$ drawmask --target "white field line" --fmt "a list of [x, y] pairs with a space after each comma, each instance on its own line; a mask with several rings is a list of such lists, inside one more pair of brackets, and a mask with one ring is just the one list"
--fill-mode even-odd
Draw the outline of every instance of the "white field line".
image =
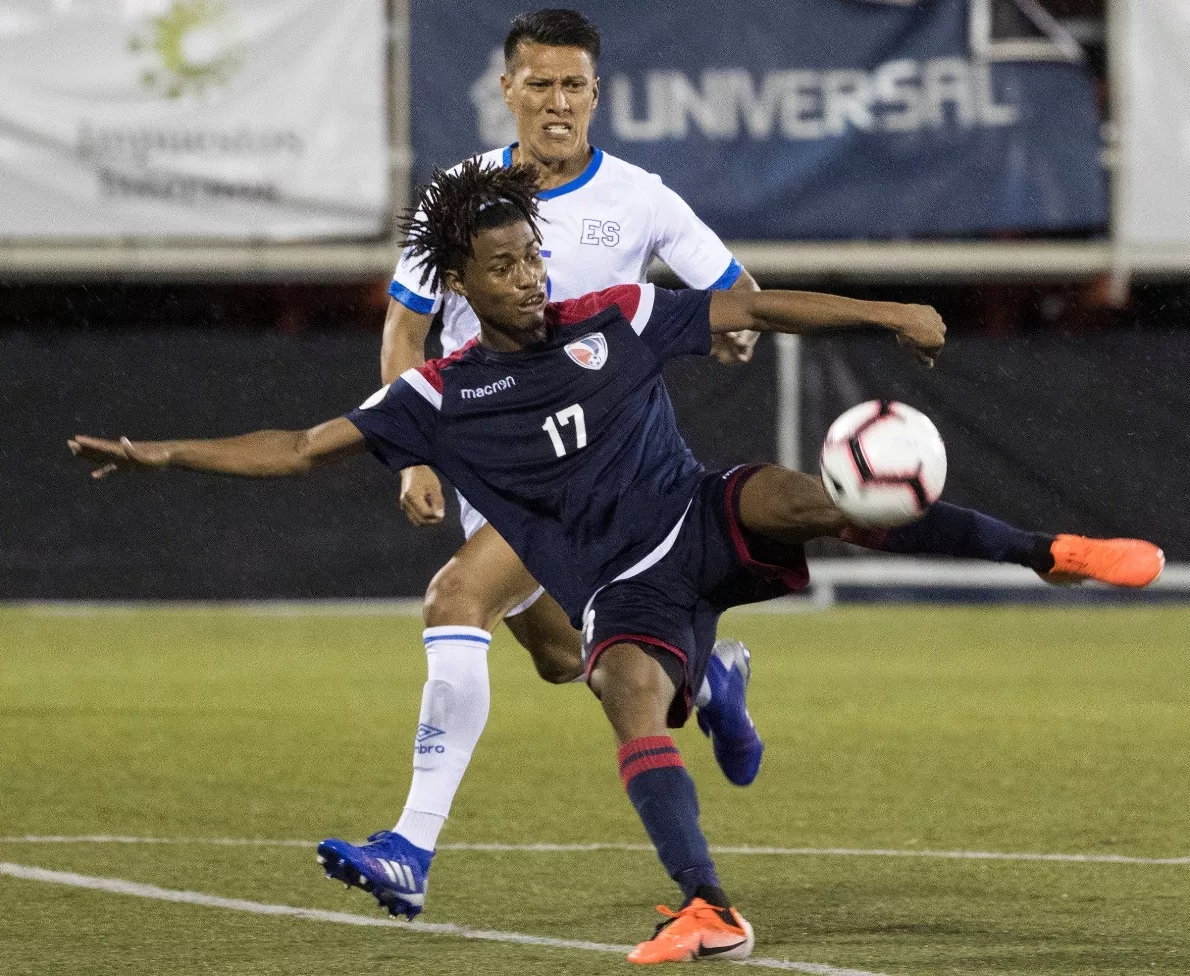
[[[273, 916], [292, 917], [315, 921], [367, 927], [404, 928], [420, 933], [473, 940], [622, 955], [630, 951], [632, 946], [564, 939], [520, 933], [477, 929], [448, 923], [404, 922], [362, 915], [228, 898], [191, 891], [171, 889], [119, 879], [92, 876], [0, 862], [0, 874], [19, 879], [102, 891], [121, 895]], [[737, 964], [806, 973], [818, 976], [882, 976], [882, 974], [821, 964], [762, 958], [739, 961]]]
[[[970, 860], [1038, 861], [1088, 863], [1110, 863], [1156, 865], [1190, 865], [1190, 857], [1157, 858], [1117, 855], [1010, 852], [829, 848], [804, 848], [749, 846], [711, 846], [710, 851], [716, 855], [909, 857]], [[574, 852], [603, 850], [654, 851], [651, 845], [618, 843], [565, 844], [534, 844], [516, 845], [496, 843], [461, 843], [450, 845], [440, 845], [439, 849], [469, 850], [473, 851]]]
[[[963, 860], [1125, 864], [1160, 866], [1190, 866], [1190, 856], [1166, 857], [1150, 857], [1106, 854], [1046, 853], [945, 850], [834, 848], [755, 846], [711, 846], [711, 852], [718, 855], [811, 857], [818, 856], [924, 858]], [[25, 835], [0, 837], [0, 844], [114, 844], [244, 846], [315, 848], [317, 842], [297, 839], [218, 838], [167, 838], [107, 835]], [[506, 852], [529, 853], [579, 853], [605, 851], [652, 852], [652, 845], [622, 842], [555, 843], [528, 843], [518, 844], [491, 842], [487, 843], [452, 843], [437, 845], [440, 851]]]

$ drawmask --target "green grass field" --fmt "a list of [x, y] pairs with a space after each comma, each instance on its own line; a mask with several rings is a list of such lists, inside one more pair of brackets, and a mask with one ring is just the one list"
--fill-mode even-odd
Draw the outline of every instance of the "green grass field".
[[[713, 845], [816, 849], [811, 853], [724, 853], [717, 858], [725, 886], [756, 928], [757, 957], [896, 976], [1190, 972], [1190, 860], [1183, 864], [929, 857], [914, 852], [988, 852], [1172, 858], [1190, 857], [1190, 610], [1180, 609], [1049, 610], [873, 607], [802, 615], [737, 615], [725, 623], [755, 651], [752, 711], [769, 745], [761, 777], [746, 791], [726, 785], [694, 726], [676, 735], [700, 789], [704, 825]], [[394, 926], [358, 927], [318, 918], [260, 914], [16, 877], [16, 865], [256, 902], [383, 918], [370, 897], [325, 880], [314, 861], [313, 842], [332, 833], [355, 839], [395, 822], [404, 796], [424, 667], [417, 620], [390, 616], [279, 616], [198, 609], [69, 616], [16, 608], [0, 611], [0, 972], [6, 974], [626, 973], [631, 967], [614, 953], [580, 948], [495, 942]], [[492, 648], [493, 714], [442, 843], [645, 843], [645, 836], [619, 783], [610, 733], [589, 691], [540, 683], [523, 652], [503, 633]], [[628, 849], [520, 852], [444, 849], [435, 863], [425, 921], [558, 939], [629, 945], [650, 934], [658, 902], [674, 903], [676, 892], [651, 852]], [[182, 843], [28, 842], [25, 835], [190, 839]], [[197, 843], [202, 839], [301, 840], [309, 847]], [[839, 849], [906, 851], [905, 856], [828, 852]]]

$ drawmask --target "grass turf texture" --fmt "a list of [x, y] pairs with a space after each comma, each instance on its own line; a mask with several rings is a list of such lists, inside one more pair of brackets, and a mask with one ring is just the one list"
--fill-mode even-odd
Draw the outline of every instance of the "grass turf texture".
[[[1188, 612], [1183, 609], [1048, 610], [876, 608], [807, 615], [729, 617], [722, 631], [742, 637], [755, 651], [752, 711], [769, 744], [761, 776], [747, 791], [726, 785], [693, 725], [676, 736], [699, 787], [711, 844], [1184, 856], [1190, 853]], [[392, 824], [403, 800], [424, 666], [417, 620], [397, 617], [268, 617], [236, 611], [176, 610], [70, 617], [0, 609], [0, 836], [109, 834], [162, 837], [353, 838]], [[756, 928], [758, 954], [897, 975], [1190, 972], [1185, 906], [1190, 900], [1190, 866], [838, 856], [720, 855], [724, 884]], [[0, 876], [0, 968], [5, 974], [196, 973], [593, 973], [636, 970], [613, 955], [479, 942], [151, 901]], [[442, 842], [646, 841], [617, 777], [610, 731], [585, 688], [547, 686], [536, 678], [524, 653], [502, 632], [492, 649], [493, 713]], [[633, 943], [652, 931], [651, 905], [677, 898], [651, 852], [519, 853], [444, 851], [435, 864], [425, 920], [598, 942]], [[0, 843], [0, 861], [274, 903], [380, 916], [370, 898], [323, 879], [309, 850], [299, 848]]]

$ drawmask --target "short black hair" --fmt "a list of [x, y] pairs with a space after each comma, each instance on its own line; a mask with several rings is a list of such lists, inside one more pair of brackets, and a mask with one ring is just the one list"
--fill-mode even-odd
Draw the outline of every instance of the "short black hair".
[[532, 42], [551, 46], [581, 48], [589, 54], [593, 64], [598, 65], [601, 48], [601, 41], [598, 29], [579, 11], [562, 8], [551, 8], [518, 15], [513, 21], [504, 43], [504, 56], [507, 65], [512, 63], [521, 42]]
[[538, 243], [542, 238], [536, 224], [538, 172], [534, 167], [520, 164], [509, 167], [482, 164], [473, 157], [452, 172], [436, 170], [431, 183], [418, 189], [416, 207], [403, 214], [398, 226], [406, 238], [406, 248], [422, 270], [420, 281], [423, 286], [429, 281], [432, 289], [439, 290], [444, 284], [444, 273], [449, 270], [461, 274], [467, 260], [474, 257], [473, 238], [482, 231], [523, 221], [529, 224]]

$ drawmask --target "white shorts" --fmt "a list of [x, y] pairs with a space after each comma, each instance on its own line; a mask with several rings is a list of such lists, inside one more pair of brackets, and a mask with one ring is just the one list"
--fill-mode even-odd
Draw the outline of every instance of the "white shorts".
[[[461, 494], [455, 491], [460, 505], [460, 519], [465, 536], [468, 540], [488, 522], [478, 510], [473, 507]], [[512, 617], [525, 611], [537, 601], [544, 592], [544, 588], [539, 586], [526, 600], [517, 605], [508, 612], [505, 617]]]

